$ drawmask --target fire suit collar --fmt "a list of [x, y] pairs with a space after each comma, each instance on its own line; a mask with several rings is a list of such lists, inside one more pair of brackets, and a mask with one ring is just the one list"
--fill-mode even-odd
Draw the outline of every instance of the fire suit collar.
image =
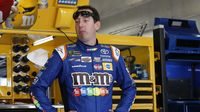
[[78, 39], [76, 43], [77, 45], [82, 51], [89, 52], [93, 52], [97, 51], [99, 46], [98, 41], [99, 40], [96, 40], [96, 44], [93, 46], [87, 45], [82, 42], [79, 40]]

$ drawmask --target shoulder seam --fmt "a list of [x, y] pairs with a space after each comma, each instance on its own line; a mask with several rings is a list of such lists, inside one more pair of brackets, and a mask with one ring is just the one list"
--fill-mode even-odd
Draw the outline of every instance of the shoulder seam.
[[111, 45], [110, 47], [112, 52], [112, 56], [114, 59], [114, 60], [118, 62], [120, 55], [120, 50], [114, 46]]
[[63, 62], [67, 57], [67, 45], [62, 45], [56, 48], [55, 49], [59, 55]]

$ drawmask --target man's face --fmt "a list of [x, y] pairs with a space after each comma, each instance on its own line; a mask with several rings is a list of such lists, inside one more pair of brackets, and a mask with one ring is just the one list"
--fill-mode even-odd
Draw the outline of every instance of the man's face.
[[[95, 24], [94, 22], [94, 18], [93, 20], [92, 16], [83, 16], [80, 14], [77, 18], [76, 20], [75, 18], [75, 26], [76, 32], [78, 36], [79, 39], [84, 41], [88, 41], [88, 40], [96, 38], [96, 32], [100, 27], [100, 23], [98, 20]], [[88, 11], [92, 13], [92, 11], [88, 9], [82, 9], [84, 10], [79, 10], [79, 12], [84, 11]]]

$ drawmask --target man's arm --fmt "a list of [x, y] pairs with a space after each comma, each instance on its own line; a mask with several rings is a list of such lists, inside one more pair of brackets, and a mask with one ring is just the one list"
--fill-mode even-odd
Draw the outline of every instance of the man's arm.
[[117, 76], [116, 80], [122, 90], [122, 94], [121, 99], [115, 111], [116, 112], [129, 112], [131, 107], [134, 102], [136, 93], [136, 88], [135, 84], [128, 71], [125, 65], [124, 59], [120, 56], [119, 56], [117, 67], [117, 72], [116, 70]]
[[51, 85], [54, 80], [55, 79], [56, 79], [58, 74], [62, 68], [62, 63], [63, 63], [61, 58], [56, 50], [53, 53], [51, 58], [49, 59], [48, 60], [46, 64], [45, 63], [45, 68], [39, 72], [36, 78], [35, 78], [33, 83], [31, 87], [31, 94], [34, 105], [35, 104], [39, 111], [44, 112], [56, 112], [56, 110], [52, 105], [47, 96], [46, 93], [47, 88]]

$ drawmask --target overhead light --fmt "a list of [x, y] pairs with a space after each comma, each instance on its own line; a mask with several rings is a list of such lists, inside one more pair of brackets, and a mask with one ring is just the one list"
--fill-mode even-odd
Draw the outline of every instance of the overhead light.
[[49, 36], [35, 41], [33, 42], [33, 46], [36, 46], [47, 42], [52, 41], [54, 37], [53, 36]]
[[145, 3], [150, 1], [152, 0], [126, 0], [125, 2], [130, 5], [137, 5]]
[[126, 0], [126, 2], [130, 4], [135, 4], [143, 1], [145, 0]]

